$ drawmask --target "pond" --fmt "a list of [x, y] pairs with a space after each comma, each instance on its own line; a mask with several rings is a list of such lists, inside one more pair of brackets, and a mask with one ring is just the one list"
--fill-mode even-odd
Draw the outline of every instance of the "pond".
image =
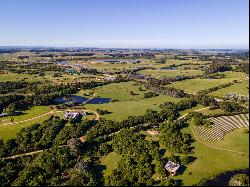
[[91, 99], [91, 100], [86, 103], [88, 104], [100, 104], [107, 103], [111, 101], [111, 98], [95, 98]]
[[178, 68], [174, 67], [164, 67], [159, 69], [163, 70], [176, 70]]
[[90, 100], [88, 99], [90, 98], [87, 98], [75, 95], [67, 95], [69, 96], [59, 97], [54, 99], [53, 101], [57, 103], [65, 103], [70, 101], [74, 101], [78, 103], [86, 103], [84, 102], [88, 101], [87, 104], [101, 104], [110, 102], [111, 98], [94, 98]]
[[60, 61], [58, 62], [57, 63], [57, 64], [62, 65], [68, 65], [70, 63], [66, 61]]
[[102, 62], [107, 62], [114, 63], [119, 62], [117, 63], [127, 62], [136, 63], [140, 62], [140, 60], [136, 60], [124, 59], [101, 59], [97, 60], [94, 60], [99, 63]]

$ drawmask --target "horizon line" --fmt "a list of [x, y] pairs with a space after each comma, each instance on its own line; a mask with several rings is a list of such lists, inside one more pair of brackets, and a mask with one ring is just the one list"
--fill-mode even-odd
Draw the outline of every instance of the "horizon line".
[[0, 48], [15, 47], [19, 48], [22, 47], [29, 47], [52, 48], [90, 48], [107, 49], [180, 49], [184, 50], [197, 49], [207, 50], [211, 49], [232, 50], [249, 50], [249, 46], [248, 48], [241, 47], [243, 48], [235, 47], [226, 47], [220, 48], [220, 47], [215, 48], [211, 47], [199, 47], [201, 48], [195, 47], [186, 48], [170, 47], [96, 47], [98, 46], [94, 47], [78, 46], [57, 46], [47, 45], [49, 46], [43, 45], [0, 45]]

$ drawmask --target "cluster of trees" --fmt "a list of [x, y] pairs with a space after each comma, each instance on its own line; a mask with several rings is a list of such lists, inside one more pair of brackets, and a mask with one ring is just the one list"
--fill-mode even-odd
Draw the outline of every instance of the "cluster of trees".
[[120, 133], [116, 135], [112, 142], [112, 146], [115, 152], [122, 156], [121, 160], [118, 163], [117, 168], [113, 170], [111, 174], [105, 178], [105, 185], [110, 186], [123, 186], [152, 185], [153, 183], [152, 175], [154, 174], [154, 166], [152, 163], [153, 159], [159, 161], [162, 155], [160, 153], [159, 148], [159, 144], [152, 142], [145, 141], [145, 136], [138, 133], [134, 133], [130, 130], [123, 129]]
[[17, 137], [12, 139], [8, 139], [0, 148], [0, 156], [9, 156], [15, 154], [33, 151], [36, 150], [44, 149], [52, 147], [53, 143], [53, 141], [56, 136], [64, 126], [64, 122], [61, 119], [55, 118], [46, 121], [41, 124], [35, 124], [29, 127], [22, 129], [17, 133]]
[[[34, 83], [20, 84], [21, 85], [28, 85], [28, 86], [24, 88], [26, 93], [31, 93], [31, 95], [19, 95], [15, 94], [9, 95], [0, 96], [0, 111], [2, 111], [5, 107], [7, 111], [10, 111], [25, 110], [32, 106], [41, 105], [46, 105], [51, 103], [54, 98], [62, 96], [69, 94], [74, 93], [78, 90], [74, 85], [60, 84], [61, 85], [44, 84], [40, 84], [38, 82]], [[20, 85], [14, 83], [10, 83], [10, 85]]]
[[157, 124], [164, 121], [168, 119], [174, 119], [179, 115], [178, 112], [177, 112], [170, 110], [163, 110], [159, 112], [151, 110], [147, 110], [145, 115], [139, 116], [130, 116], [126, 119], [119, 122], [110, 120], [106, 120], [102, 119], [98, 121], [99, 122], [87, 132], [86, 137], [87, 140], [91, 140], [102, 136], [108, 135], [112, 133], [116, 132], [123, 128], [128, 128], [143, 124]]
[[65, 145], [69, 139], [74, 138], [78, 138], [84, 134], [87, 130], [87, 129], [91, 127], [93, 122], [85, 120], [79, 124], [72, 124], [69, 126], [65, 126], [65, 121], [57, 117], [52, 117], [45, 121], [40, 124], [34, 124], [26, 128], [21, 129], [17, 134], [16, 138], [10, 139], [0, 145], [0, 157], [10, 156], [11, 155], [28, 152], [43, 149], [48, 149], [54, 146]]
[[80, 73], [89, 74], [93, 74], [96, 75], [101, 73], [96, 70], [96, 69], [82, 68], [80, 69]]
[[203, 78], [210, 79], [221, 79], [225, 77], [225, 75], [220, 73], [215, 73], [211, 74], [203, 74]]
[[63, 72], [64, 72], [65, 68], [66, 67], [59, 66], [53, 63], [49, 63], [41, 62], [43, 63], [35, 62], [30, 62], [22, 64], [21, 64], [17, 62], [13, 62], [10, 66], [10, 64], [8, 64], [3, 68], [5, 69], [12, 72], [16, 73], [33, 74], [37, 74], [43, 76], [46, 71]]
[[248, 111], [248, 109], [242, 106], [235, 102], [229, 101], [223, 101], [219, 103], [219, 108], [225, 111], [226, 114], [232, 114], [247, 113]]
[[174, 77], [168, 77], [159, 79], [153, 78], [151, 77], [147, 79], [148, 83], [154, 85], [167, 85], [177, 81], [181, 81], [183, 80], [196, 78], [198, 76], [178, 76]]
[[211, 66], [205, 68], [205, 70], [204, 74], [210, 74], [218, 72], [223, 72], [232, 70], [231, 66], [229, 66], [231, 65], [226, 63], [220, 62], [214, 62], [214, 63], [210, 65]]
[[110, 113], [108, 110], [96, 109], [97, 113], [101, 115], [107, 114], [111, 114]]
[[76, 185], [80, 186], [97, 185], [100, 181], [96, 175], [99, 171], [95, 170], [96, 167], [91, 158], [88, 160], [84, 159], [83, 145], [78, 138], [85, 133], [87, 129], [93, 125], [90, 121], [86, 121], [80, 124], [73, 124], [65, 126], [64, 121], [58, 118], [52, 118], [39, 125], [40, 124], [35, 124], [27, 128], [22, 129], [17, 135], [17, 138], [8, 140], [5, 143], [0, 139], [0, 147], [1, 155], [0, 157], [12, 154], [18, 154], [24, 152], [47, 148], [48, 149], [36, 155], [17, 158], [15, 159], [0, 160], [0, 186], [12, 185], [17, 186], [50, 185], [61, 185], [72, 186]]
[[235, 175], [231, 178], [229, 182], [229, 186], [249, 186], [249, 176], [245, 174], [237, 174]]
[[202, 95], [204, 95], [218, 90], [224, 88], [226, 88], [232, 85], [238, 81], [234, 81], [232, 82], [231, 82], [219, 85], [208, 89], [198, 91], [197, 94]]
[[170, 87], [164, 87], [157, 84], [154, 84], [141, 82], [141, 84], [145, 86], [146, 88], [155, 91], [153, 92], [158, 92], [164, 95], [168, 95], [172, 97], [174, 97], [181, 98], [186, 96], [185, 92], [183, 90]]
[[160, 132], [160, 143], [165, 146], [168, 151], [170, 151], [174, 153], [179, 153], [186, 154], [191, 153], [192, 149], [190, 145], [192, 141], [191, 136], [188, 134], [184, 134], [179, 130], [185, 126], [185, 124], [183, 121], [179, 120], [174, 122], [173, 121], [169, 121], [165, 123], [162, 123], [159, 128]]
[[205, 116], [202, 115], [202, 113], [194, 112], [192, 112], [188, 114], [187, 118], [189, 119], [189, 123], [192, 125], [197, 126], [204, 126], [208, 128], [211, 128], [212, 126], [212, 122], [208, 120]]
[[175, 104], [176, 103], [170, 102], [166, 102], [162, 104], [160, 104], [160, 108], [165, 109], [166, 111], [166, 109], [177, 112], [192, 108], [193, 107], [197, 106], [198, 103], [195, 98], [192, 98], [188, 99], [182, 100]]
[[[10, 108], [6, 110], [9, 111], [7, 110], [14, 111], [15, 111], [17, 107], [15, 106], [18, 105], [20, 109], [27, 109], [28, 105], [27, 107], [26, 102], [25, 100], [24, 102], [25, 96], [21, 95], [12, 94], [14, 95], [10, 95], [0, 96], [0, 111], [1, 113], [4, 109], [9, 107]], [[13, 106], [14, 104], [14, 108], [13, 110]]]
[[243, 63], [235, 67], [235, 71], [243, 72], [249, 75], [249, 63]]
[[198, 94], [200, 95], [196, 95], [192, 97], [196, 100], [197, 103], [203, 105], [203, 106], [207, 106], [208, 108], [208, 106], [212, 109], [218, 108], [219, 107], [218, 103], [213, 97], [206, 95]]
[[159, 64], [165, 64], [166, 63], [166, 59], [164, 58], [162, 58], [155, 61], [155, 62]]
[[242, 102], [249, 102], [249, 96], [245, 96], [234, 93], [228, 93], [224, 95], [224, 98], [227, 100], [231, 100], [237, 102], [237, 101]]
[[16, 90], [25, 88], [29, 86], [29, 84], [33, 84], [35, 83], [30, 83], [23, 81], [7, 81], [5, 82], [0, 82], [0, 94], [4, 94], [16, 91]]
[[160, 94], [158, 94], [154, 92], [146, 92], [148, 93], [144, 93], [144, 98], [149, 98], [158, 96]]

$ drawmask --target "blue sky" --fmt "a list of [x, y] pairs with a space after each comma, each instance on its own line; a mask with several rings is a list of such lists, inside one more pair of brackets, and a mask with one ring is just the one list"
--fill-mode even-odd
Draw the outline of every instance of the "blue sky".
[[248, 48], [249, 44], [249, 4], [248, 0], [0, 0], [0, 46], [9, 45], [29, 45], [91, 47], [108, 47], [159, 48]]

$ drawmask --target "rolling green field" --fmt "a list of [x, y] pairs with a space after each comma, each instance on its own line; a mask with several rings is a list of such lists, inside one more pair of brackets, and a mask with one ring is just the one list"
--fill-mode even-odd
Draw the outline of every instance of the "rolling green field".
[[[134, 86], [135, 82], [132, 81], [128, 82], [114, 83], [96, 88], [92, 90], [84, 90], [77, 94], [80, 95], [85, 93], [94, 92], [96, 96], [96, 97], [109, 98], [116, 99], [120, 101], [127, 101], [132, 100], [134, 101], [143, 99], [144, 93], [148, 91], [147, 89], [146, 89], [142, 86]], [[144, 90], [143, 91], [139, 91], [139, 87], [140, 87]], [[135, 95], [132, 95], [130, 94], [131, 90]]]
[[[182, 175], [175, 176], [175, 178], [183, 179], [184, 185], [192, 185], [197, 183], [200, 179], [211, 176], [220, 172], [229, 171], [227, 170], [245, 168], [249, 167], [249, 155], [244, 155], [237, 153], [229, 152], [221, 150], [217, 150], [207, 146], [197, 141], [193, 143], [195, 153], [191, 156], [196, 156], [196, 160], [193, 163], [188, 165], [186, 169]], [[249, 140], [249, 134], [243, 129], [238, 129], [233, 131], [225, 136], [224, 140], [213, 142], [208, 144], [213, 146], [228, 149], [232, 149], [237, 151], [248, 152], [249, 150], [248, 146]], [[189, 132], [193, 137], [193, 135], [189, 127], [187, 129], [183, 129], [184, 131]]]
[[249, 88], [248, 88], [249, 86], [248, 81], [242, 81], [244, 82], [237, 83], [230, 86], [229, 87], [220, 89], [214, 92], [209, 93], [208, 95], [210, 95], [216, 97], [223, 98], [225, 94], [232, 93], [240, 94], [245, 96], [249, 95]]
[[24, 79], [29, 82], [41, 81], [45, 79], [44, 78], [40, 76], [36, 75], [22, 74], [20, 73], [19, 75], [18, 73], [6, 72], [8, 73], [0, 74], [0, 82], [13, 81], [20, 81]]
[[150, 75], [155, 78], [159, 79], [160, 78], [167, 77], [184, 76], [188, 76], [201, 75], [203, 72], [200, 70], [182, 70], [176, 69], [178, 70], [142, 70], [138, 72], [145, 75]]
[[206, 89], [207, 89], [223, 84], [231, 82], [236, 79], [232, 78], [228, 78], [226, 79], [192, 79], [175, 82], [169, 85], [166, 86], [171, 87], [173, 87], [178, 89], [182, 89], [188, 93], [196, 93], [201, 90]]
[[159, 105], [165, 102], [169, 101], [173, 102], [177, 102], [181, 100], [180, 98], [176, 98], [170, 97], [164, 95], [160, 95], [160, 96], [140, 100], [136, 101], [128, 101], [112, 102], [104, 104], [89, 104], [85, 105], [87, 109], [91, 110], [95, 110], [98, 108], [103, 110], [107, 110], [113, 113], [109, 114], [106, 114], [100, 117], [107, 119], [117, 120], [119, 121], [125, 119], [130, 116], [136, 116], [145, 114], [145, 113], [147, 109], [160, 110]]

